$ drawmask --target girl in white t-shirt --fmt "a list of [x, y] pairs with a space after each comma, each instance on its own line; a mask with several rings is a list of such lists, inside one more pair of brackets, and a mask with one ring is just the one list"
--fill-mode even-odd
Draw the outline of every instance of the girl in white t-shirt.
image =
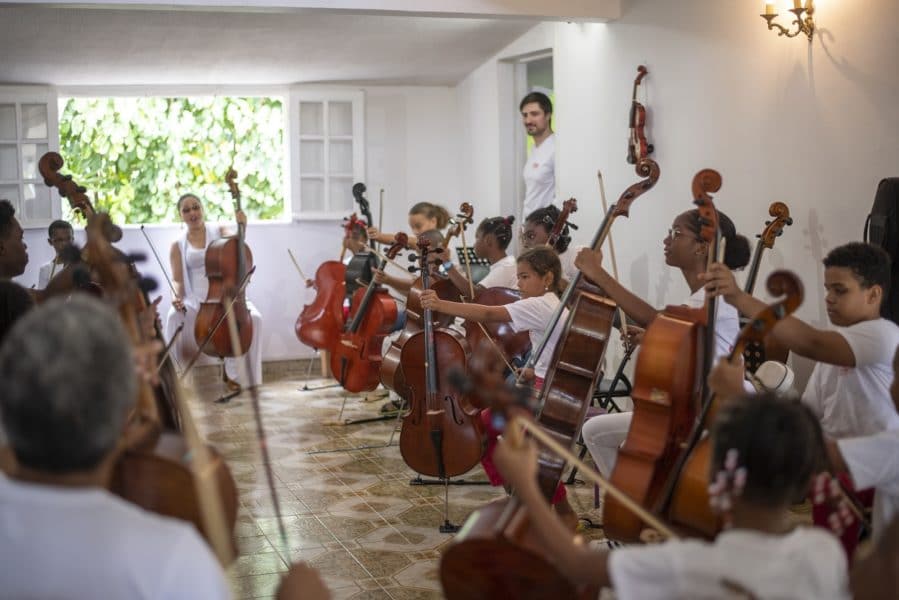
[[[515, 220], [514, 216], [486, 218], [477, 227], [473, 249], [477, 257], [487, 259], [490, 264], [490, 272], [481, 279], [475, 287], [475, 294], [481, 289], [500, 287], [517, 289], [517, 262], [514, 256], [507, 255], [506, 251], [512, 239], [512, 226]], [[449, 249], [444, 248], [440, 256], [444, 260], [443, 267], [446, 274], [462, 295], [467, 299], [471, 294], [471, 287], [462, 264], [458, 269], [450, 259]]]
[[[544, 245], [526, 251], [517, 258], [517, 280], [522, 299], [507, 305], [496, 306], [468, 303], [457, 303], [439, 299], [433, 290], [422, 291], [422, 307], [476, 322], [508, 322], [515, 332], [528, 331], [532, 347], [536, 347], [544, 336], [548, 324], [560, 301], [561, 266], [557, 256], [551, 248]], [[567, 309], [555, 327], [544, 350], [531, 373], [524, 373], [524, 379], [533, 380], [535, 390], [541, 390], [559, 336], [567, 318]], [[492, 455], [498, 433], [493, 430], [489, 409], [482, 411], [481, 417], [488, 431], [488, 445], [482, 463], [493, 486], [503, 484], [503, 480], [492, 464]], [[565, 487], [560, 483], [552, 502], [561, 514], [570, 515], [573, 521], [577, 519], [567, 501]]]
[[[707, 269], [709, 245], [700, 238], [700, 217], [697, 208], [677, 215], [663, 242], [666, 265], [679, 269], [692, 294], [682, 303], [693, 308], [703, 307], [705, 300], [705, 291], [700, 277]], [[659, 311], [622, 285], [603, 268], [601, 252], [585, 248], [579, 251], [575, 263], [578, 268], [624, 310], [627, 316], [635, 322], [638, 327], [630, 327], [629, 343], [638, 343], [642, 336], [642, 332], [655, 318]], [[582, 429], [582, 436], [598, 469], [606, 476], [610, 476], [617, 458], [618, 448], [625, 439], [629, 430], [632, 412], [599, 415], [586, 421]], [[719, 228], [725, 244], [724, 262], [732, 269], [743, 268], [749, 261], [751, 252], [748, 240], [737, 232], [733, 223], [725, 214], [719, 211]], [[715, 332], [716, 336], [715, 359], [728, 355], [740, 330], [738, 313], [734, 307], [718, 300], [716, 310]]]
[[742, 598], [804, 599], [809, 598], [848, 598], [847, 559], [836, 537], [821, 528], [796, 527], [790, 508], [794, 498], [805, 495], [819, 466], [823, 450], [822, 431], [813, 413], [799, 402], [765, 395], [735, 399], [723, 405], [712, 427], [710, 480], [722, 482], [713, 496], [713, 508], [724, 514], [730, 525], [712, 542], [697, 540], [670, 540], [656, 545], [627, 547], [610, 551], [575, 543], [571, 534], [550, 511], [537, 486], [536, 446], [530, 441], [518, 448], [501, 441], [495, 455], [496, 465], [527, 508], [530, 520], [554, 565], [573, 583], [614, 587], [619, 600]]

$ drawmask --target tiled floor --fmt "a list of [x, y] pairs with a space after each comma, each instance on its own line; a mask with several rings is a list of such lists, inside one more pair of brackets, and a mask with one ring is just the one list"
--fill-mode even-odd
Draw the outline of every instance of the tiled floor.
[[[287, 552], [282, 551], [282, 543], [258, 443], [250, 398], [246, 393], [226, 404], [213, 404], [217, 391], [212, 385], [200, 389], [201, 401], [194, 402], [194, 414], [204, 435], [227, 459], [240, 491], [240, 508], [237, 531], [240, 555], [228, 572], [236, 598], [271, 598], [288, 561], [304, 560], [319, 570], [335, 599], [416, 598], [441, 598], [438, 569], [441, 552], [452, 542], [452, 535], [439, 533], [444, 508], [443, 487], [409, 485], [415, 474], [403, 463], [395, 440], [387, 447], [394, 421], [346, 426], [337, 421], [343, 394], [338, 388], [309, 392], [301, 391], [302, 381], [283, 380], [261, 386], [260, 395], [275, 486], [287, 536]], [[476, 507], [503, 495], [503, 489], [480, 485], [450, 487], [449, 514], [452, 523], [461, 524]], [[593, 486], [569, 487], [571, 503], [580, 514], [598, 522], [598, 512], [593, 509]], [[362, 396], [349, 397], [343, 418], [374, 417], [384, 399], [367, 402]], [[380, 447], [315, 455], [311, 451], [340, 449], [365, 445]], [[479, 466], [464, 478], [484, 481], [484, 474]], [[587, 530], [586, 537], [599, 537], [599, 530]]]

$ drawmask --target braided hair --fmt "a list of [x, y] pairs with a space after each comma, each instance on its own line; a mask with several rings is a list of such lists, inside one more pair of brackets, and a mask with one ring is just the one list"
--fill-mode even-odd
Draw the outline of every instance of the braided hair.
[[493, 235], [496, 239], [501, 250], [506, 250], [510, 243], [513, 235], [512, 226], [516, 218], [512, 215], [505, 217], [496, 217], [484, 219], [479, 225], [477, 229], [477, 233], [484, 236], [489, 235]]

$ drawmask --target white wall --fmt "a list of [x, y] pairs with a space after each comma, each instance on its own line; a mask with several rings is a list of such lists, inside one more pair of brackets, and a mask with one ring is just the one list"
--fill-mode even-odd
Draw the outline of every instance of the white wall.
[[[444, 87], [366, 87], [367, 194], [374, 218], [379, 219], [378, 189], [385, 188], [384, 229], [405, 228], [407, 208], [419, 200], [429, 200], [453, 207], [461, 201], [456, 108], [454, 90]], [[253, 250], [257, 270], [248, 291], [248, 297], [256, 304], [263, 316], [263, 360], [277, 360], [310, 356], [313, 352], [298, 341], [294, 333], [294, 324], [304, 304], [313, 300], [314, 293], [305, 289], [285, 250], [291, 247], [306, 275], [312, 278], [319, 263], [338, 257], [342, 232], [338, 221], [302, 221], [273, 223], [250, 223], [246, 240]], [[138, 228], [126, 227], [120, 247], [123, 251], [147, 253], [148, 259], [141, 271], [157, 279], [163, 299], [159, 312], [165, 317], [171, 302], [165, 280]], [[18, 281], [28, 287], [37, 282], [38, 268], [52, 257], [45, 230], [28, 230], [25, 235], [30, 259], [28, 269]], [[147, 230], [168, 268], [168, 251], [172, 242], [183, 232], [179, 226], [150, 226]], [[83, 231], [75, 235], [83, 243]]]
[[[663, 265], [662, 239], [674, 216], [691, 207], [690, 183], [694, 174], [705, 166], [719, 170], [725, 183], [715, 198], [716, 206], [732, 217], [740, 231], [750, 237], [762, 230], [770, 202], [786, 201], [795, 220], [764, 259], [758, 286], [772, 268], [787, 267], [802, 277], [807, 295], [798, 315], [817, 326], [826, 326], [821, 259], [834, 246], [859, 238], [879, 179], [899, 174], [899, 69], [899, 40], [895, 28], [895, 1], [871, 0], [867, 3], [816, 1], [818, 30], [810, 46], [804, 37], [785, 40], [768, 31], [759, 15], [762, 2], [735, 2], [644, 0], [631, 2], [622, 20], [607, 24], [555, 24], [555, 78], [558, 110], [557, 177], [560, 196], [578, 197], [579, 242], [586, 243], [601, 218], [595, 170], [603, 169], [610, 202], [637, 178], [625, 159], [631, 89], [638, 63], [650, 69], [639, 94], [649, 109], [649, 134], [662, 175], [656, 188], [635, 201], [629, 218], [615, 222], [614, 233], [621, 280], [657, 307], [677, 302], [688, 293], [682, 278]], [[797, 362], [800, 379], [808, 373], [808, 363]]]
[[552, 49], [554, 41], [554, 25], [544, 22], [532, 29], [476, 69], [456, 87], [459, 118], [458, 136], [461, 142], [463, 183], [462, 192], [475, 207], [476, 218], [517, 213], [513, 178], [520, 175], [521, 166], [513, 163], [515, 137], [513, 127], [521, 127], [518, 109], [518, 101], [513, 92], [513, 64], [506, 61], [519, 56]]

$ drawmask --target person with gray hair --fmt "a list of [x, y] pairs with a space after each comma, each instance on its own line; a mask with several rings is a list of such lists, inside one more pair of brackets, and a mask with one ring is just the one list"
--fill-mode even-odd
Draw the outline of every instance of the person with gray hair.
[[227, 598], [230, 594], [220, 565], [195, 528], [186, 522], [153, 514], [107, 492], [128, 415], [136, 403], [137, 381], [130, 341], [117, 315], [99, 301], [87, 296], [74, 296], [69, 300], [54, 299], [29, 312], [13, 326], [0, 348], [0, 379], [3, 383], [0, 414], [16, 464], [9, 476], [0, 475], [0, 587], [5, 597], [82, 598]]

